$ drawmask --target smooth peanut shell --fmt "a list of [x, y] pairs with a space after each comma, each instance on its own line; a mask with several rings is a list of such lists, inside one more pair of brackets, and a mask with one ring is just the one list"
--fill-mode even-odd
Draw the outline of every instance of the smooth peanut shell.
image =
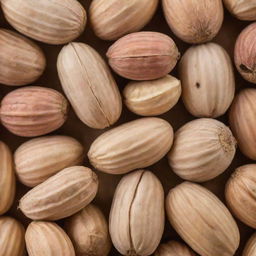
[[36, 221], [32, 221], [28, 226], [25, 234], [26, 246], [29, 256], [54, 256], [58, 255], [67, 256], [75, 256], [75, 253], [73, 245], [70, 239], [63, 229], [56, 224], [52, 222]]
[[1, 215], [8, 211], [12, 204], [14, 199], [16, 187], [16, 182], [13, 165], [13, 158], [10, 150], [6, 144], [1, 141], [0, 142], [0, 215]]
[[53, 175], [65, 168], [76, 165], [82, 164], [84, 156], [84, 150], [82, 145], [75, 139], [71, 137], [65, 136], [56, 135], [54, 136], [46, 136], [38, 138], [32, 139], [20, 145], [16, 150], [14, 156], [15, 167], [16, 173], [20, 181], [27, 186], [33, 187], [41, 183]]
[[49, 44], [63, 44], [71, 41], [78, 37], [84, 30], [87, 18], [85, 9], [83, 7], [78, 1], [74, 0], [28, 0], [24, 1], [10, 0], [3, 0], [1, 3], [2, 10], [7, 21], [17, 30], [21, 33], [36, 40]]
[[100, 129], [106, 128], [116, 122], [121, 115], [122, 107], [122, 103], [120, 94], [115, 81], [108, 67], [100, 55], [90, 46], [82, 43], [71, 43], [62, 49], [58, 57], [57, 66], [59, 76], [63, 89], [73, 108], [80, 120], [91, 128]]
[[29, 84], [37, 80], [42, 74], [45, 68], [46, 64], [46, 60], [44, 54], [40, 48], [34, 43], [30, 40], [10, 30], [0, 29], [0, 63], [1, 67], [0, 82], [1, 84], [13, 86], [17, 86]]
[[154, 174], [148, 171], [140, 170], [127, 175], [122, 178], [116, 189], [111, 208], [109, 222], [110, 233], [114, 246], [122, 255], [145, 256], [151, 255], [157, 247], [160, 241], [164, 228], [164, 193], [163, 188], [160, 182]]
[[115, 42], [108, 50], [106, 54], [110, 65], [115, 72], [121, 76], [133, 80], [151, 80], [160, 78], [168, 74], [175, 66], [180, 56], [175, 42], [168, 36], [164, 34], [156, 32], [142, 31], [144, 32], [137, 32], [126, 35]]
[[43, 135], [51, 132], [61, 127], [66, 120], [68, 109], [68, 103], [63, 95], [54, 89], [36, 86], [30, 86], [14, 90], [9, 93], [2, 99], [0, 112], [1, 116], [1, 123], [11, 132], [16, 135], [26, 137], [31, 137]]
[[74, 166], [72, 167], [66, 168], [32, 189], [25, 194], [21, 199], [19, 205], [20, 210], [29, 218], [35, 220], [58, 220], [72, 215], [79, 211], [91, 202], [94, 198], [98, 189], [98, 179], [95, 173], [88, 168], [81, 166]]
[[90, 18], [91, 23], [95, 34], [100, 38], [104, 40], [115, 40], [126, 34], [138, 31], [146, 25], [150, 20], [154, 14], [157, 8], [159, 1], [157, 0], [135, 0], [131, 1], [127, 0], [122, 1], [116, 0], [93, 0], [90, 6], [89, 12]]
[[171, 148], [173, 140], [173, 130], [170, 124], [165, 120], [158, 118], [143, 118], [123, 124], [104, 133], [97, 138], [92, 144], [88, 153], [88, 157], [92, 165], [97, 169], [110, 174], [122, 174], [137, 169], [149, 166], [155, 163], [165, 156], [165, 155]]
[[108, 229], [108, 225], [106, 221], [105, 217], [99, 208], [92, 204], [89, 204], [83, 209], [81, 211], [70, 217], [65, 221], [65, 228], [74, 245], [76, 253], [76, 256], [84, 256], [88, 255], [99, 256], [106, 256], [109, 254], [111, 247], [111, 243]]
[[255, 107], [256, 95], [256, 89], [248, 88], [241, 91], [236, 96], [234, 100], [230, 109], [229, 116], [229, 121], [231, 129], [238, 142], [238, 145], [243, 154], [252, 159], [256, 161], [256, 132], [255, 128], [256, 124], [255, 118], [256, 105]]
[[188, 49], [183, 56], [179, 64], [179, 71], [182, 87], [182, 99], [188, 111], [193, 115], [197, 117], [210, 117], [215, 118], [224, 114], [232, 103], [235, 93], [235, 81], [232, 63], [228, 54], [222, 47], [214, 43], [208, 43], [203, 45], [193, 46]]
[[214, 256], [218, 255], [227, 256], [233, 256], [239, 245], [240, 237], [239, 230], [235, 221], [225, 205], [211, 192], [202, 186], [189, 182], [185, 182], [170, 190], [166, 200], [166, 209], [169, 220], [172, 226], [190, 247], [201, 256]]
[[24, 238], [25, 232], [24, 228], [21, 223], [16, 220], [13, 218], [5, 216], [1, 216], [0, 219], [0, 255], [3, 256], [23, 256], [25, 252], [25, 240]]
[[244, 79], [252, 83], [256, 84], [256, 49], [256, 39], [255, 41], [256, 33], [256, 22], [254, 22], [242, 30], [237, 39], [235, 44], [234, 57], [235, 64], [239, 73], [241, 74]]
[[177, 175], [186, 180], [202, 182], [215, 178], [226, 170], [231, 163], [235, 155], [236, 149], [236, 141], [230, 129], [222, 123], [214, 119], [204, 118], [200, 118], [189, 122], [176, 131], [172, 148], [168, 156], [169, 163], [172, 169]]
[[229, 207], [233, 214], [239, 219], [247, 225], [253, 228], [256, 228], [256, 214], [255, 216], [256, 208], [256, 198], [255, 194], [256, 184], [256, 164], [248, 164], [250, 165], [245, 165], [238, 167], [229, 179], [226, 185], [225, 194], [226, 200]]
[[174, 34], [182, 40], [188, 43], [194, 43], [192, 44], [203, 43], [212, 40], [220, 30], [223, 21], [224, 15], [223, 6], [221, 0], [202, 0], [198, 1], [192, 0], [162, 0], [162, 4], [165, 17], [168, 24]]

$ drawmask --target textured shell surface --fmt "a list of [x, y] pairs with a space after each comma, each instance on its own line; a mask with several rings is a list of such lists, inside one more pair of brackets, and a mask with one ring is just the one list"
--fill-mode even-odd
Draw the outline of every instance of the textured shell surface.
[[256, 234], [254, 233], [251, 237], [247, 243], [243, 252], [242, 256], [255, 256], [256, 254]]
[[25, 252], [25, 238], [24, 240], [25, 232], [24, 227], [18, 221], [13, 218], [9, 217], [1, 216], [0, 219], [0, 255], [3, 256], [23, 256]]
[[119, 75], [132, 80], [151, 80], [163, 77], [169, 73], [175, 66], [180, 56], [178, 49], [174, 41], [167, 35], [157, 32], [144, 31], [142, 32], [137, 32], [126, 35], [115, 42], [107, 51], [107, 56], [111, 67]]
[[197, 253], [202, 256], [214, 256], [218, 255], [227, 256], [233, 256], [239, 245], [240, 237], [239, 230], [235, 221], [225, 205], [211, 192], [202, 186], [188, 182], [185, 182], [170, 190], [166, 200], [166, 210], [170, 223], [187, 244]]
[[75, 253], [73, 245], [70, 239], [63, 229], [56, 224], [52, 222], [38, 221], [34, 221], [29, 224], [25, 234], [26, 246], [29, 256], [55, 256], [59, 255], [64, 256], [75, 256]]
[[120, 116], [122, 109], [122, 103], [120, 94], [115, 81], [107, 65], [99, 54], [90, 46], [82, 43], [71, 43], [62, 49], [58, 57], [57, 65], [59, 77], [61, 81], [62, 87], [66, 95], [80, 120], [90, 127], [100, 129], [106, 128], [116, 122]]
[[63, 44], [71, 41], [79, 36], [84, 30], [86, 23], [86, 12], [81, 4], [75, 0], [25, 0], [27, 1], [19, 0], [2, 0], [1, 4], [4, 15], [7, 21], [17, 30], [23, 34], [36, 40], [49, 44]]
[[225, 195], [227, 203], [229, 207], [236, 217], [249, 226], [255, 229], [256, 227], [256, 218], [255, 214], [256, 210], [256, 197], [255, 193], [256, 189], [256, 164], [248, 164], [250, 165], [245, 165], [237, 168], [228, 181], [226, 185]]
[[195, 256], [194, 252], [187, 246], [185, 244], [175, 241], [169, 241], [169, 242], [162, 244], [160, 244], [160, 245], [154, 254], [154, 256]]
[[133, 81], [128, 83], [123, 92], [124, 96], [124, 100], [127, 107], [133, 112], [139, 115], [145, 116], [149, 116], [160, 115], [170, 110], [178, 101], [180, 97], [181, 93], [181, 84], [179, 80], [172, 76], [168, 75], [164, 77], [156, 80], [148, 81], [138, 81], [140, 82]]
[[111, 243], [108, 229], [108, 225], [104, 215], [99, 208], [92, 204], [90, 204], [79, 212], [69, 218], [65, 222], [65, 228], [74, 245], [76, 253], [76, 256], [84, 256], [88, 255], [97, 256], [107, 256], [111, 248]]
[[96, 35], [100, 38], [104, 40], [115, 40], [124, 35], [129, 33], [138, 31], [146, 25], [150, 20], [154, 14], [157, 8], [159, 0], [121, 0], [123, 1], [115, 0], [93, 0], [90, 7], [89, 14], [93, 29]]
[[71, 137], [65, 136], [61, 136], [57, 135], [55, 136], [46, 136], [32, 139], [20, 145], [15, 152], [14, 157], [15, 167], [16, 173], [20, 181], [27, 186], [33, 187], [41, 183], [51, 176], [63, 169], [72, 166], [82, 164], [84, 156], [84, 149], [82, 145], [75, 139]]
[[239, 147], [243, 154], [252, 159], [256, 161], [256, 129], [255, 131], [256, 122], [255, 117], [256, 107], [255, 103], [256, 99], [256, 89], [248, 88], [241, 91], [235, 98], [232, 104], [229, 114], [229, 121], [231, 129], [235, 136], [238, 142]]
[[42, 74], [45, 68], [46, 64], [46, 60], [44, 54], [40, 48], [36, 44], [24, 37], [12, 31], [4, 29], [0, 29], [0, 63], [1, 67], [0, 82], [2, 84], [14, 86], [25, 85], [33, 82], [39, 78]]
[[214, 38], [219, 31], [223, 22], [224, 14], [222, 2], [221, 0], [203, 0], [199, 1], [197, 0], [162, 0], [163, 9], [166, 20], [174, 34], [178, 37], [184, 41], [188, 43], [201, 43], [209, 41]]
[[91, 202], [96, 195], [98, 188], [98, 179], [95, 173], [88, 168], [81, 166], [75, 166], [66, 168], [32, 189], [23, 196], [20, 201], [19, 207], [24, 214], [29, 218], [35, 220], [58, 220], [70, 216], [79, 211]]
[[224, 3], [227, 8], [231, 13], [233, 15], [237, 18], [241, 20], [256, 20], [256, 1], [254, 0], [224, 0]]
[[117, 187], [115, 193], [111, 208], [109, 222], [110, 234], [115, 247], [122, 255], [145, 256], [151, 255], [154, 252], [158, 245], [162, 236], [164, 228], [164, 193], [162, 185], [156, 176], [151, 172], [143, 170], [139, 170], [123, 177]]
[[201, 118], [189, 122], [175, 132], [173, 146], [168, 156], [169, 163], [173, 171], [182, 178], [187, 180], [201, 182], [209, 180], [219, 175], [226, 170], [231, 163], [235, 155], [236, 149], [236, 141], [228, 127], [219, 121], [207, 118]]
[[6, 144], [1, 141], [0, 142], [0, 215], [1, 215], [8, 211], [12, 204], [14, 199], [15, 193], [16, 181], [13, 166], [13, 158], [11, 152], [9, 148]]
[[235, 46], [234, 56], [235, 64], [237, 69], [244, 79], [252, 83], [256, 84], [256, 39], [255, 41], [256, 33], [256, 21], [248, 26], [243, 30], [242, 31], [238, 37]]
[[228, 54], [222, 47], [214, 43], [209, 43], [190, 47], [183, 56], [179, 65], [179, 70], [182, 87], [182, 99], [188, 111], [193, 115], [199, 117], [211, 117], [215, 118], [222, 115], [226, 112], [233, 100], [235, 92], [235, 81], [232, 63]]
[[159, 118], [142, 118], [121, 125], [106, 132], [99, 136], [92, 144], [88, 153], [88, 157], [92, 165], [97, 169], [107, 173], [116, 174], [121, 174], [126, 173], [135, 169], [143, 168], [151, 165], [155, 163], [165, 156], [172, 146], [173, 140], [173, 130], [170, 124], [164, 120]]
[[30, 87], [25, 87], [12, 91], [3, 98], [1, 102], [1, 107], [0, 111], [2, 124], [11, 132], [17, 135], [25, 137], [30, 137], [43, 135], [53, 131], [61, 127], [66, 120], [68, 109], [68, 103], [63, 95], [54, 89], [35, 86], [28, 86]]

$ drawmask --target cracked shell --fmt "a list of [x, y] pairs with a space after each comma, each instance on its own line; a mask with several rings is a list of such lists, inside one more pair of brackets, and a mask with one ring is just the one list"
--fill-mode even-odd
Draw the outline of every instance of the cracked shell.
[[156, 176], [152, 173], [150, 171], [140, 170], [127, 175], [122, 178], [116, 189], [110, 212], [109, 225], [112, 241], [116, 249], [123, 255], [140, 256], [147, 256], [152, 254], [157, 247], [161, 239], [163, 233], [165, 217], [164, 216], [164, 193], [162, 185]]
[[226, 170], [231, 163], [235, 155], [236, 149], [236, 141], [232, 134], [231, 130], [224, 124], [214, 119], [201, 118], [203, 119], [197, 119], [189, 122], [183, 126], [175, 133], [173, 146], [168, 156], [169, 163], [172, 169], [177, 175], [186, 180], [202, 182], [212, 179], [219, 175]]
[[247, 225], [255, 229], [256, 227], [256, 214], [255, 216], [256, 208], [256, 198], [255, 194], [256, 188], [256, 164], [248, 164], [250, 165], [245, 165], [237, 168], [228, 181], [226, 185], [225, 194], [226, 200], [229, 207], [236, 217]]
[[159, 0], [135, 0], [131, 1], [127, 0], [123, 1], [117, 0], [93, 0], [90, 6], [89, 14], [91, 23], [94, 31], [96, 35], [100, 38], [104, 40], [115, 40], [124, 35], [133, 32], [137, 31], [144, 27], [150, 20], [154, 14], [157, 8]]
[[223, 22], [224, 14], [222, 2], [221, 0], [203, 0], [199, 1], [191, 0], [162, 0], [163, 9], [166, 20], [174, 34], [178, 37], [184, 41], [188, 43], [201, 43], [209, 41], [214, 38], [219, 31]]
[[202, 256], [214, 256], [218, 255], [225, 256], [233, 256], [239, 245], [240, 239], [239, 230], [235, 221], [225, 205], [211, 192], [202, 186], [189, 182], [185, 182], [170, 190], [166, 200], [166, 211], [170, 222], [172, 226], [187, 244], [197, 253]]
[[169, 242], [162, 244], [160, 244], [160, 245], [154, 254], [154, 256], [196, 256], [190, 248], [184, 244], [179, 242], [173, 241], [169, 241]]
[[190, 47], [183, 56], [179, 64], [179, 71], [182, 87], [182, 99], [188, 111], [193, 115], [197, 117], [210, 117], [215, 118], [224, 114], [231, 104], [235, 93], [235, 81], [232, 63], [228, 54], [222, 47], [214, 43], [209, 43]]
[[248, 26], [244, 29], [242, 31], [238, 37], [235, 44], [234, 57], [235, 64], [237, 69], [243, 78], [248, 81], [252, 83], [256, 84], [256, 57], [255, 59], [256, 53], [256, 21]]
[[4, 29], [0, 29], [0, 60], [1, 70], [0, 79], [0, 83], [7, 85], [13, 86], [17, 86], [29, 84], [37, 80], [42, 74], [45, 68], [46, 64], [46, 60], [44, 54], [40, 48], [36, 44], [24, 37], [12, 31]]
[[1, 141], [0, 142], [0, 215], [2, 215], [9, 210], [13, 202], [15, 194], [16, 182], [14, 170], [13, 165], [13, 159], [12, 154], [9, 148], [6, 144]]
[[92, 204], [90, 204], [74, 215], [68, 218], [65, 222], [65, 229], [67, 233], [71, 239], [75, 248], [76, 254], [78, 256], [92, 255], [95, 256], [106, 256], [109, 254], [111, 247], [111, 243], [108, 229], [108, 225], [104, 215], [99, 208]]
[[84, 30], [86, 23], [86, 12], [81, 4], [75, 0], [28, 0], [24, 1], [20, 0], [1, 0], [1, 6], [6, 20], [17, 30], [21, 33], [36, 40], [49, 44], [63, 44], [71, 41], [78, 37]]
[[224, 3], [225, 5], [232, 15], [241, 20], [256, 20], [256, 2], [254, 1], [242, 0], [244, 1], [238, 0], [224, 0]]
[[56, 224], [52, 222], [38, 221], [32, 221], [28, 226], [25, 234], [26, 246], [29, 256], [54, 256], [58, 255], [65, 256], [75, 256], [74, 248], [70, 239], [63, 229]]
[[4, 216], [0, 217], [0, 255], [3, 256], [23, 256], [25, 252], [25, 240], [24, 238], [25, 232], [24, 228], [21, 223], [16, 220], [15, 219], [10, 217], [9, 217]]
[[88, 168], [81, 166], [74, 166], [72, 167], [66, 168], [32, 189], [25, 194], [21, 199], [19, 205], [20, 210], [29, 218], [35, 220], [58, 220], [70, 216], [79, 211], [91, 202], [96, 195], [98, 188], [98, 179], [96, 174]]
[[256, 254], [256, 234], [255, 232], [247, 242], [243, 252], [242, 256], [255, 256]]
[[55, 174], [64, 168], [76, 165], [82, 164], [84, 156], [84, 150], [82, 145], [78, 141], [71, 137], [65, 136], [46, 136], [32, 139], [20, 145], [16, 150], [14, 156], [15, 167], [16, 173], [20, 181], [27, 186], [33, 187], [41, 183], [51, 176]]
[[152, 165], [164, 157], [171, 148], [173, 140], [173, 130], [170, 124], [165, 120], [158, 118], [142, 118], [121, 125], [106, 132], [99, 136], [92, 144], [88, 153], [88, 157], [92, 165], [97, 169], [104, 172], [112, 174], [121, 174], [126, 173], [135, 169], [143, 168]]
[[144, 32], [137, 32], [126, 35], [115, 42], [108, 50], [106, 55], [107, 55], [110, 65], [115, 72], [121, 76], [133, 80], [151, 80], [160, 78], [168, 74], [175, 66], [180, 56], [179, 52], [175, 43], [170, 37], [164, 34], [156, 32], [142, 31]]
[[256, 89], [248, 88], [241, 91], [235, 98], [232, 104], [229, 114], [229, 120], [230, 126], [238, 142], [238, 145], [243, 154], [252, 159], [256, 161], [256, 129], [255, 131], [256, 123], [255, 115], [256, 109], [256, 104], [255, 106], [256, 98]]
[[137, 81], [129, 82], [123, 91], [125, 103], [129, 110], [139, 115], [146, 116], [151, 116], [160, 115], [170, 110], [178, 101], [180, 97], [181, 93], [181, 84], [179, 80], [172, 76], [168, 75], [164, 77], [156, 80], [136, 82]]
[[122, 109], [122, 105], [121, 96], [114, 79], [108, 67], [100, 55], [90, 46], [82, 43], [71, 43], [62, 49], [58, 57], [57, 67], [60, 80], [64, 91], [79, 119], [91, 128], [102, 129], [111, 125], [119, 119]]
[[43, 135], [51, 132], [61, 127], [66, 120], [68, 109], [68, 103], [63, 95], [54, 89], [36, 86], [28, 86], [30, 87], [25, 87], [12, 91], [3, 98], [1, 102], [1, 107], [0, 111], [2, 124], [11, 132], [16, 135], [26, 137], [31, 137]]

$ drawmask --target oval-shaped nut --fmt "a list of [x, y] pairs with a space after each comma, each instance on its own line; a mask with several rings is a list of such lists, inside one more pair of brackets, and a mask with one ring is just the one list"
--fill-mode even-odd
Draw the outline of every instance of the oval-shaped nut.
[[35, 220], [58, 220], [72, 215], [80, 210], [90, 203], [94, 198], [98, 189], [98, 179], [96, 174], [88, 168], [81, 166], [74, 166], [65, 169], [56, 174], [32, 189], [23, 196], [20, 201], [19, 207], [24, 214], [29, 218]]
[[22, 144], [15, 152], [14, 157], [15, 167], [16, 173], [20, 181], [27, 186], [33, 187], [41, 183], [64, 168], [76, 165], [82, 164], [84, 155], [84, 150], [82, 145], [78, 141], [71, 137], [65, 136], [47, 136], [43, 137], [32, 139]]
[[203, 119], [197, 119], [189, 122], [183, 126], [175, 133], [173, 146], [168, 156], [169, 163], [173, 171], [179, 176], [184, 179], [192, 181], [201, 182], [209, 180], [214, 178], [226, 170], [231, 163], [235, 155], [236, 149], [236, 141], [228, 127], [222, 123], [214, 119], [201, 118]]
[[235, 81], [232, 63], [228, 54], [222, 47], [214, 43], [208, 43], [206, 44], [190, 47], [183, 56], [179, 65], [179, 70], [182, 87], [182, 99], [188, 111], [193, 115], [197, 117], [211, 117], [215, 118], [224, 114], [229, 107], [234, 97], [235, 91]]
[[232, 104], [229, 114], [229, 120], [231, 128], [238, 142], [239, 147], [243, 154], [252, 159], [256, 161], [256, 129], [255, 131], [256, 123], [255, 117], [256, 107], [255, 103], [256, 101], [256, 89], [248, 88], [241, 91], [235, 98]]
[[79, 36], [84, 30], [86, 23], [86, 12], [81, 4], [75, 0], [29, 0], [25, 1], [9, 0], [2, 0], [1, 4], [4, 15], [7, 21], [17, 30], [23, 34], [36, 40], [49, 44], [63, 44], [71, 41]]
[[251, 237], [246, 244], [245, 248], [244, 249], [242, 256], [255, 256], [256, 254], [256, 233], [254, 233]]
[[65, 228], [74, 245], [77, 256], [91, 255], [96, 256], [107, 256], [111, 248], [111, 243], [109, 234], [108, 229], [108, 225], [104, 216], [100, 209], [93, 205], [94, 204], [90, 204], [79, 212], [69, 218], [65, 222]]
[[67, 256], [75, 256], [75, 253], [73, 245], [70, 239], [63, 229], [56, 224], [52, 222], [38, 221], [34, 221], [29, 224], [25, 234], [26, 246], [29, 256], [54, 256], [58, 255]]
[[158, 179], [153, 173], [144, 170], [140, 170], [127, 175], [122, 178], [116, 189], [110, 212], [109, 227], [112, 241], [116, 249], [123, 255], [131, 255], [135, 256], [140, 255], [146, 256], [150, 255], [154, 252], [158, 245], [162, 236], [164, 228], [164, 193], [162, 185]]
[[237, 0], [224, 0], [224, 3], [229, 11], [233, 15], [237, 18], [241, 20], [256, 20], [256, 3], [254, 0], [250, 1], [244, 0], [243, 1]]
[[170, 110], [178, 101], [180, 97], [181, 93], [181, 84], [179, 80], [172, 76], [168, 75], [164, 77], [156, 80], [149, 81], [133, 82], [128, 83], [123, 92], [124, 96], [125, 103], [129, 110], [139, 115], [146, 116], [151, 116], [160, 115]]
[[228, 181], [226, 185], [225, 195], [227, 203], [229, 207], [236, 217], [249, 226], [255, 229], [256, 227], [256, 214], [255, 216], [256, 208], [256, 197], [255, 193], [256, 187], [256, 164], [248, 164], [250, 165], [245, 165], [238, 168], [236, 170], [232, 175]]
[[256, 61], [255, 57], [256, 53], [256, 39], [255, 41], [256, 33], [256, 21], [248, 26], [242, 31], [238, 37], [235, 45], [234, 56], [235, 64], [237, 69], [244, 79], [252, 83], [256, 84]]
[[35, 81], [41, 76], [46, 66], [46, 62], [44, 54], [40, 48], [36, 44], [24, 37], [12, 31], [4, 29], [0, 29], [0, 62], [1, 68], [0, 79], [0, 83], [7, 85], [14, 86], [26, 85]]
[[1, 118], [1, 123], [13, 134], [25, 137], [30, 137], [43, 135], [51, 132], [61, 127], [67, 118], [68, 107], [68, 103], [63, 95], [54, 89], [35, 86], [30, 86], [14, 90], [8, 94], [2, 99], [0, 112]]
[[160, 245], [154, 254], [154, 256], [195, 256], [194, 252], [188, 247], [184, 244], [179, 242], [173, 241], [169, 241], [168, 243], [160, 244]]
[[158, 5], [159, 0], [136, 0], [130, 1], [108, 0], [93, 0], [91, 4], [89, 12], [91, 24], [96, 35], [100, 38], [104, 40], [115, 40], [124, 35], [129, 33], [138, 31], [146, 25], [150, 20], [154, 14]]
[[116, 122], [120, 116], [122, 109], [122, 103], [120, 94], [115, 81], [108, 67], [100, 55], [90, 46], [82, 43], [71, 43], [62, 49], [58, 57], [57, 65], [59, 77], [61, 81], [62, 87], [66, 95], [80, 120], [90, 127], [100, 129], [106, 128]]
[[13, 161], [11, 152], [7, 145], [1, 141], [0, 142], [0, 215], [1, 215], [8, 211], [12, 204], [14, 199], [15, 193], [16, 182], [15, 177], [13, 165]]
[[150, 32], [138, 32], [129, 34], [121, 38], [110, 47], [107, 52], [107, 56], [109, 60], [109, 63], [113, 70], [119, 75], [132, 80], [151, 80], [163, 77], [169, 73], [175, 66], [180, 56], [175, 42], [168, 36], [164, 34], [156, 32]]
[[173, 130], [170, 124], [165, 120], [158, 118], [142, 118], [140, 119], [123, 124], [104, 133], [97, 138], [92, 144], [88, 153], [88, 157], [92, 165], [99, 170], [107, 173], [116, 174], [121, 174], [126, 173], [135, 169], [143, 168], [151, 165], [163, 158], [170, 149], [173, 141]]
[[16, 220], [14, 218], [1, 216], [3, 217], [0, 217], [0, 255], [3, 256], [23, 256], [25, 252], [25, 240], [24, 238], [25, 232], [24, 228], [21, 223], [20, 223]]
[[177, 232], [191, 248], [200, 255], [205, 256], [214, 256], [218, 255], [225, 256], [233, 256], [239, 245], [240, 237], [237, 225], [232, 216], [226, 207], [215, 195], [205, 188], [199, 185], [188, 182], [185, 182], [171, 189], [167, 197], [166, 204], [166, 209], [169, 220], [171, 224]]
[[199, 1], [189, 0], [162, 0], [164, 14], [167, 22], [175, 35], [184, 41], [188, 43], [201, 43], [209, 41], [214, 38], [219, 31], [223, 22], [224, 14], [222, 2], [221, 0], [203, 0]]

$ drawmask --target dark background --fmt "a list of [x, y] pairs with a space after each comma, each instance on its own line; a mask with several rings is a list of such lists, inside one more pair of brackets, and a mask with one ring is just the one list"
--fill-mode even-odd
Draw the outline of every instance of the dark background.
[[[91, 144], [95, 138], [106, 130], [95, 130], [88, 127], [79, 120], [71, 108], [67, 122], [58, 130], [52, 133], [72, 136], [79, 140], [84, 146], [87, 153]], [[231, 16], [226, 10], [225, 13], [225, 20], [219, 33], [213, 41], [223, 46], [228, 52], [233, 60], [233, 51], [235, 42], [238, 35], [243, 28], [249, 24], [249, 22], [240, 21]], [[49, 45], [37, 42], [43, 50], [47, 59], [47, 66], [43, 75], [34, 85], [50, 87], [62, 92], [61, 86], [57, 75], [56, 62], [58, 54], [62, 47]], [[95, 204], [99, 206], [107, 217], [108, 216], [115, 187], [122, 176], [117, 176], [106, 174], [95, 170], [99, 177], [100, 183], [98, 194], [94, 201]], [[230, 167], [223, 174], [208, 182], [202, 184], [212, 191], [224, 202], [224, 188], [227, 180], [236, 167], [245, 164], [252, 162], [241, 154], [238, 148], [235, 158]], [[166, 158], [165, 158], [154, 165], [147, 168], [156, 174], [161, 181], [167, 194], [170, 189], [183, 181], [171, 171]], [[183, 42], [173, 35], [164, 18], [160, 4], [159, 8], [151, 21], [143, 30], [163, 32], [173, 38], [182, 54], [190, 45]], [[185, 109], [182, 102], [180, 102], [170, 111], [160, 117], [169, 121], [175, 130], [190, 120], [195, 119]], [[113, 43], [101, 40], [95, 36], [91, 28], [90, 21], [88, 20], [84, 33], [76, 40], [88, 44], [93, 47], [106, 59], [105, 54], [108, 48]], [[30, 220], [25, 217], [17, 208], [19, 199], [29, 189], [17, 181], [17, 189], [15, 202], [10, 211], [6, 214], [14, 217], [19, 220], [26, 226]], [[13, 135], [1, 126], [0, 129], [0, 140], [4, 141], [14, 151], [22, 143], [29, 139], [18, 137]], [[236, 255], [241, 255], [246, 242], [254, 230], [246, 226], [237, 220], [240, 229], [241, 239], [241, 243], [238, 251]], [[166, 220], [166, 226], [162, 241], [165, 242], [171, 239], [181, 240]], [[114, 126], [140, 117], [130, 112], [124, 106], [121, 118]], [[253, 85], [243, 80], [236, 70], [236, 88], [237, 92], [241, 89], [247, 87], [253, 87]], [[0, 100], [9, 92], [16, 88], [0, 85]], [[114, 74], [121, 92], [128, 80], [126, 80]], [[5, 20], [1, 11], [0, 13], [0, 27], [8, 28], [14, 30]], [[91, 0], [80, 1], [87, 11], [87, 15]], [[228, 124], [227, 114], [218, 119]], [[91, 167], [86, 156], [83, 165]], [[113, 248], [110, 255], [121, 255]], [[176, 68], [171, 74], [178, 77]], [[58, 223], [62, 225], [63, 220]]]

